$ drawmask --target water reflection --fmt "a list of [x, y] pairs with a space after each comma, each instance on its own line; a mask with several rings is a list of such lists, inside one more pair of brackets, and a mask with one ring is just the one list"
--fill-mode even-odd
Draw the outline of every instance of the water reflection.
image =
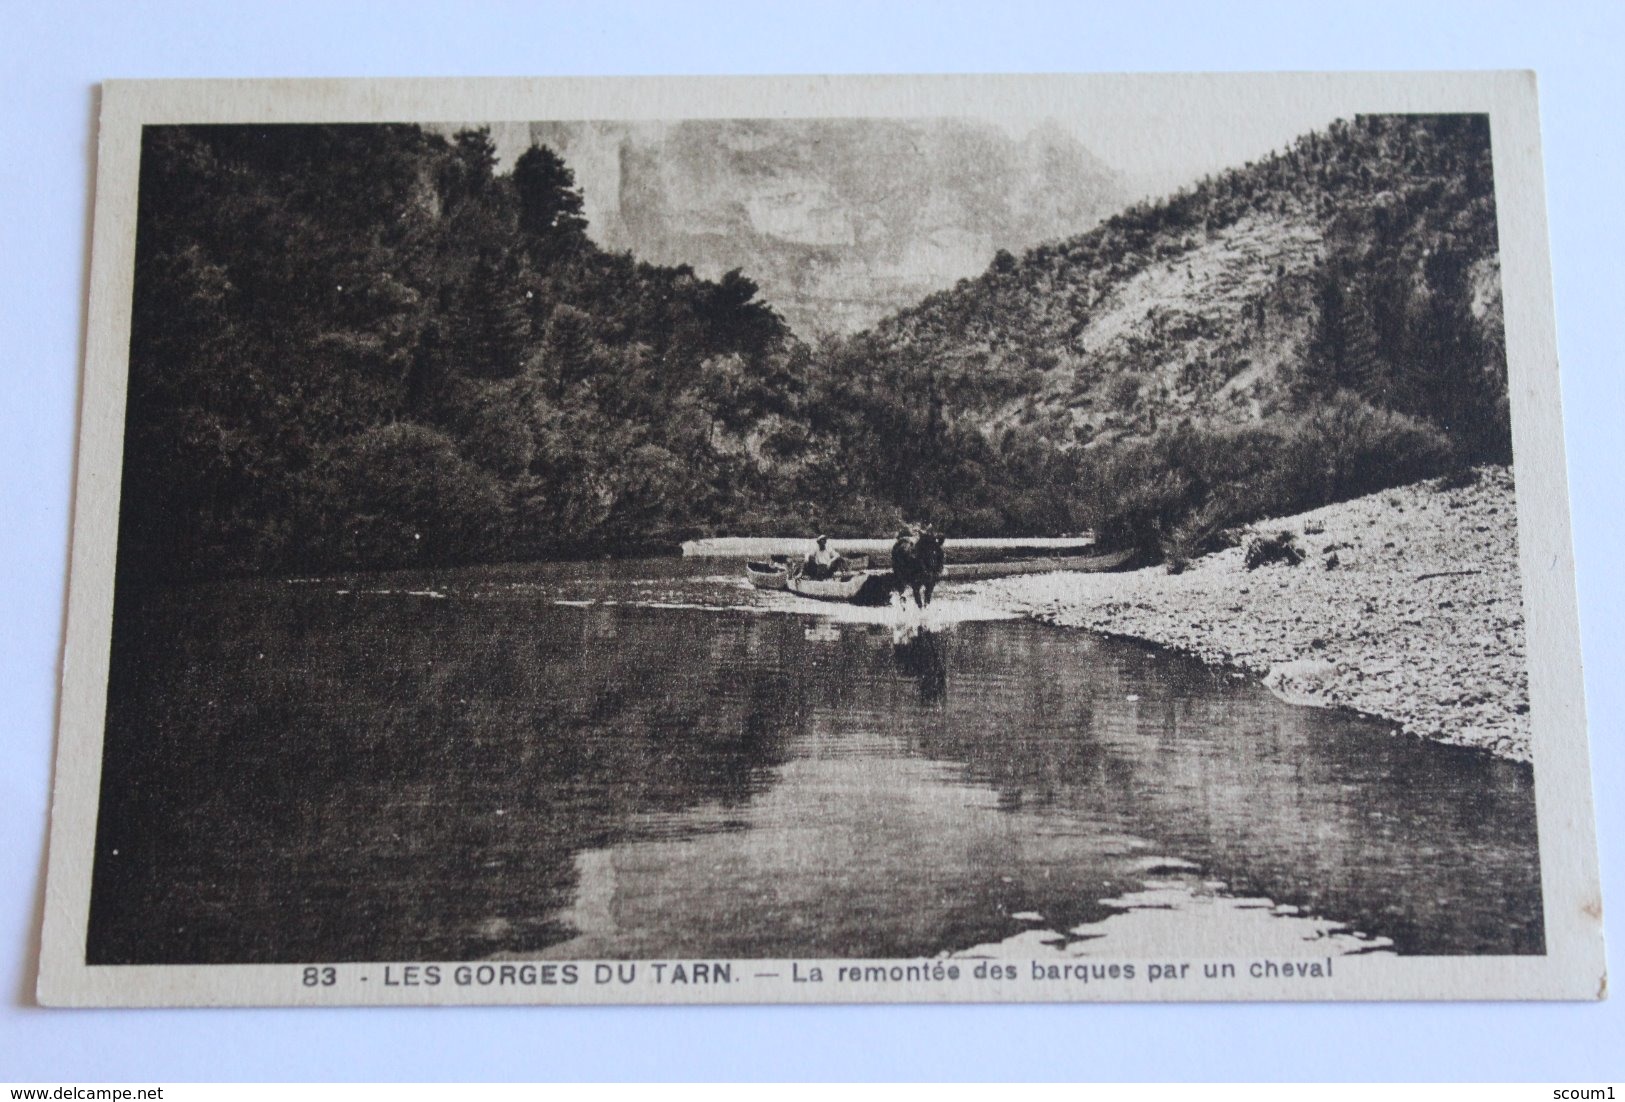
[[1519, 765], [1394, 737], [1361, 718], [1283, 705], [1255, 685], [1162, 653], [1023, 621], [951, 620], [955, 594], [933, 621], [869, 609], [846, 620], [807, 616], [699, 566], [643, 563], [567, 568], [501, 568], [344, 585], [223, 585], [120, 597], [89, 946], [92, 963], [551, 956], [909, 956], [947, 952], [1130, 954], [1230, 937], [1272, 952], [1528, 953], [1543, 948], [1530, 771]]
[[947, 646], [943, 635], [938, 632], [924, 629], [916, 625], [904, 624], [895, 630], [893, 636], [893, 654], [899, 671], [919, 684], [919, 700], [925, 704], [941, 701], [947, 692], [948, 667]]

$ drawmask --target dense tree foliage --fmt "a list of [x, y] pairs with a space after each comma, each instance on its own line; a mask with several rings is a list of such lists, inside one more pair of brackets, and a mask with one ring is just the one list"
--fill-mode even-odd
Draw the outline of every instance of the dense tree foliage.
[[1104, 539], [1160, 553], [1175, 529], [1211, 528], [1399, 484], [1462, 462], [1510, 462], [1510, 430], [1488, 121], [1484, 116], [1365, 116], [1304, 137], [1280, 153], [1206, 180], [1161, 202], [1138, 203], [1083, 235], [1017, 256], [1000, 252], [983, 276], [934, 295], [832, 351], [824, 365], [846, 389], [847, 440], [872, 440], [869, 492], [937, 516], [959, 531], [1006, 532], [1095, 528]]
[[[853, 337], [803, 345], [738, 270], [713, 281], [594, 246], [570, 169], [551, 149], [532, 147], [504, 174], [487, 131], [467, 130], [448, 138], [413, 126], [149, 126], [143, 142], [120, 549], [121, 573], [160, 577], [521, 558], [659, 546], [698, 533], [884, 532], [903, 518], [933, 517], [955, 535], [1099, 531], [1111, 541], [1160, 547], [1174, 530], [1191, 531], [1419, 478], [1451, 463], [1510, 455], [1487, 122], [1477, 116], [1360, 118], [1157, 203], [1141, 203], [1073, 240], [994, 258], [987, 272]], [[1247, 299], [1150, 314], [1104, 353], [1085, 348], [1088, 325], [1140, 273], [1175, 266], [1231, 225], [1270, 218], [1318, 227], [1312, 268], [1270, 270]], [[1268, 393], [1227, 394], [1263, 332], [1293, 344]]]
[[437, 562], [568, 553], [666, 539], [733, 518], [743, 502], [773, 503], [772, 420], [795, 413], [808, 356], [740, 272], [709, 283], [685, 268], [657, 268], [591, 245], [570, 171], [550, 150], [531, 149], [504, 175], [487, 132], [471, 129], [448, 139], [408, 126], [149, 127], [143, 145], [120, 567], [164, 575]]

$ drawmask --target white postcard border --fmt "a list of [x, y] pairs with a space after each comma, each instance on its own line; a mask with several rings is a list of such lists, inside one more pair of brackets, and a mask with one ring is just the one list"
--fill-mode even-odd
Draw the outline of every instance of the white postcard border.
[[[524, 1003], [694, 1003], [1338, 999], [1592, 999], [1606, 991], [1594, 819], [1589, 768], [1534, 75], [1518, 72], [1431, 74], [1171, 74], [1068, 76], [773, 77], [111, 82], [103, 85], [86, 348], [57, 760], [38, 996], [47, 1005], [101, 1006]], [[1065, 101], [1133, 104], [1136, 110], [1246, 113], [1247, 104], [1276, 97], [1325, 102], [1329, 116], [1394, 112], [1485, 112], [1491, 116], [1530, 678], [1534, 768], [1547, 952], [1541, 957], [1342, 957], [1331, 979], [1283, 979], [1245, 975], [1254, 958], [1226, 958], [1243, 973], [1232, 980], [1153, 983], [1144, 978], [1151, 965], [1212, 963], [1213, 957], [1137, 960], [1138, 981], [982, 981], [970, 976], [976, 961], [734, 961], [726, 983], [655, 983], [651, 961], [632, 984], [592, 982], [598, 962], [578, 962], [576, 984], [454, 982], [458, 962], [441, 962], [437, 985], [384, 982], [421, 963], [334, 964], [334, 983], [305, 985], [305, 965], [87, 966], [84, 961], [108, 671], [141, 127], [147, 123], [420, 122], [692, 117], [1019, 116], [1065, 113]], [[835, 969], [957, 964], [960, 980], [834, 981]], [[824, 972], [817, 984], [791, 979], [791, 967]]]

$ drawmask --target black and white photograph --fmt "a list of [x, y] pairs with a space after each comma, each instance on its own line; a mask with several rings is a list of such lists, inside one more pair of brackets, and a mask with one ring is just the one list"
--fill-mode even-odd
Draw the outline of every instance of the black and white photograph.
[[599, 82], [436, 99], [431, 81], [335, 98], [280, 85], [111, 85], [104, 125], [80, 497], [42, 998], [71, 1003], [954, 1001], [1598, 997], [1601, 949], [1562, 460], [1534, 126], [1532, 86], [1507, 73], [1458, 78], [1048, 78], [831, 80], [815, 95], [786, 82]]

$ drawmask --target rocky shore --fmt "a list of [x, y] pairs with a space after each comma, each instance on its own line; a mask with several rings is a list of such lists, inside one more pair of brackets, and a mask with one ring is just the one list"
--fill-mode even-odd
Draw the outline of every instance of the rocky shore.
[[[1530, 736], [1526, 654], [1512, 475], [1508, 468], [1479, 468], [1470, 486], [1431, 481], [1253, 525], [1240, 546], [1196, 559], [1179, 575], [1160, 566], [1126, 574], [1047, 574], [983, 582], [976, 587], [985, 598], [1054, 623], [1142, 639], [1255, 672], [1275, 694], [1297, 703], [1350, 708], [1391, 720], [1414, 736], [1485, 749], [1507, 759], [1530, 760]], [[1246, 569], [1247, 540], [1284, 532], [1304, 555], [1299, 565], [1278, 563]]]

